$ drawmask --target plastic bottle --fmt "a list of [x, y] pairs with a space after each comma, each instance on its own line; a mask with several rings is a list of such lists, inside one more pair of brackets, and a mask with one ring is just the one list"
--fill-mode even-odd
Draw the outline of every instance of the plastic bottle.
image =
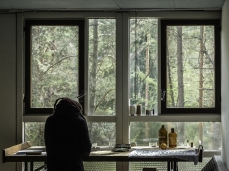
[[167, 131], [164, 126], [163, 124], [162, 126], [159, 130], [158, 138], [159, 140], [159, 146], [163, 143], [167, 144]]
[[171, 133], [169, 133], [169, 147], [173, 148], [177, 147], [177, 135], [174, 131], [174, 128], [171, 128]]

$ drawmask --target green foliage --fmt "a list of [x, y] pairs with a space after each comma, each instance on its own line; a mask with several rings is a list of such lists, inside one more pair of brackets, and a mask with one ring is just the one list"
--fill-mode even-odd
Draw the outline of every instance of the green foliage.
[[34, 122], [30, 122], [32, 123], [25, 123], [25, 141], [29, 141], [33, 144], [31, 145], [38, 146], [43, 146], [45, 145], [44, 140], [44, 123]]
[[78, 48], [78, 26], [32, 26], [32, 50], [31, 65], [32, 72], [31, 76], [32, 98], [32, 107], [52, 107], [56, 99], [60, 97], [70, 97], [75, 99], [78, 93], [77, 89], [78, 85]]
[[[75, 99], [78, 94], [78, 60], [79, 56], [78, 47], [78, 27], [74, 26], [34, 26], [32, 29], [32, 44], [31, 65], [32, 73], [31, 75], [32, 107], [52, 107], [55, 100], [59, 97], [69, 97]], [[89, 19], [89, 33], [88, 72], [89, 78], [88, 82], [89, 88], [89, 115], [114, 115], [116, 107], [116, 19]], [[147, 109], [158, 109], [158, 19], [148, 18], [135, 18], [129, 20], [130, 28], [130, 57], [130, 79], [129, 96], [131, 104], [142, 104], [143, 108], [142, 113]], [[184, 97], [185, 107], [199, 107], [199, 82], [200, 30], [200, 26], [184, 26], [182, 29], [182, 43]], [[158, 137], [158, 131], [162, 124], [169, 128], [173, 127], [177, 130], [184, 129], [185, 134], [184, 138], [194, 142], [195, 146], [200, 140], [199, 134], [204, 133], [203, 143], [207, 143], [205, 147], [211, 149], [214, 145], [207, 142], [221, 141], [211, 134], [218, 128], [211, 123], [204, 123], [203, 129], [199, 130], [198, 124], [194, 123], [185, 123], [185, 127], [180, 128], [179, 123], [160, 123], [134, 122], [130, 124], [130, 141], [135, 141], [139, 145], [148, 145], [148, 142]], [[204, 26], [204, 37], [205, 53], [203, 68], [210, 68], [203, 71], [204, 83], [203, 107], [210, 107], [214, 105], [214, 29], [210, 26]], [[177, 106], [178, 97], [177, 46], [177, 31], [175, 25], [168, 28], [167, 42], [168, 40], [168, 61], [172, 82], [167, 84], [167, 101], [168, 107], [173, 107]], [[112, 123], [106, 123], [94, 122], [88, 124], [91, 141], [96, 142], [100, 145], [107, 145], [111, 142], [115, 143], [116, 135], [116, 124]], [[30, 141], [35, 145], [44, 145], [43, 135], [44, 131], [44, 123], [26, 123], [25, 138]], [[172, 101], [176, 101], [173, 106]]]

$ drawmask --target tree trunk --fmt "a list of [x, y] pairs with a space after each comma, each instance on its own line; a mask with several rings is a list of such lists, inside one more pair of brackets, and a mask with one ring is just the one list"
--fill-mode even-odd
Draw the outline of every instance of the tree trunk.
[[[183, 76], [183, 62], [182, 45], [182, 26], [177, 26], [177, 65], [178, 83], [178, 98], [177, 107], [183, 108], [184, 106], [184, 93]], [[185, 123], [183, 122], [179, 123], [178, 124], [178, 130], [177, 132], [179, 136], [178, 137], [178, 141], [184, 143], [185, 143]]]
[[172, 105], [166, 107], [175, 107], [174, 94], [173, 89], [172, 74], [171, 76], [170, 61], [169, 51], [168, 47], [169, 41], [168, 35], [170, 35], [169, 29], [167, 29], [167, 36], [166, 34], [167, 38], [166, 53], [167, 59], [166, 57], [167, 61], [167, 69], [168, 79], [167, 77], [168, 81], [169, 89], [169, 93], [166, 95], [170, 95], [171, 101], [172, 102], [167, 105], [171, 104]]
[[[146, 44], [147, 42], [146, 53], [146, 71], [145, 76], [146, 74], [145, 85], [145, 110], [149, 109], [148, 108], [148, 99], [149, 99], [148, 95], [149, 89], [149, 85], [147, 79], [147, 78], [149, 74], [149, 47], [150, 37], [150, 33], [147, 33], [147, 40]], [[146, 128], [145, 134], [146, 138], [149, 138], [149, 122], [145, 122], [145, 130]]]
[[[199, 107], [202, 108], [203, 106], [203, 71], [204, 55], [204, 41], [203, 43], [204, 39], [204, 26], [200, 26], [200, 45], [199, 62]], [[203, 124], [201, 121], [199, 124], [199, 140], [200, 140], [202, 144], [203, 142]]]
[[135, 97], [136, 102], [139, 97], [139, 85], [140, 87], [139, 83], [138, 74], [137, 74], [139, 67], [138, 51], [137, 36], [137, 19], [135, 19], [135, 85], [134, 89], [135, 93], [134, 91]]
[[182, 107], [180, 108], [184, 107], [184, 93], [183, 76], [183, 62], [182, 45], [182, 26], [177, 26], [177, 66], [178, 82], [178, 97], [177, 101], [178, 99], [177, 107]]
[[204, 26], [200, 26], [200, 47], [199, 62], [199, 107], [202, 108], [203, 106], [203, 71], [204, 55], [204, 47], [203, 43], [204, 45], [203, 39], [204, 41]]
[[96, 95], [95, 97], [96, 89], [96, 77], [97, 63], [98, 47], [98, 20], [96, 19], [94, 19], [93, 30], [93, 49], [92, 62], [91, 66], [90, 81], [90, 90], [89, 107], [89, 114], [92, 115], [93, 115], [95, 111], [94, 112], [95, 107], [95, 103]]

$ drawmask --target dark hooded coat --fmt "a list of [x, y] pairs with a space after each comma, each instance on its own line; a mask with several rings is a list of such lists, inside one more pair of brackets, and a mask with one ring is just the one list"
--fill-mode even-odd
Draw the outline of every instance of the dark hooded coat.
[[49, 116], [46, 121], [45, 126], [45, 131], [44, 135], [47, 154], [47, 167], [48, 171], [84, 171], [83, 163], [82, 161], [83, 157], [89, 156], [91, 149], [91, 144], [88, 132], [87, 122], [77, 107], [70, 101], [68, 101], [72, 99], [62, 99], [58, 104], [54, 106], [54, 111], [53, 115]]

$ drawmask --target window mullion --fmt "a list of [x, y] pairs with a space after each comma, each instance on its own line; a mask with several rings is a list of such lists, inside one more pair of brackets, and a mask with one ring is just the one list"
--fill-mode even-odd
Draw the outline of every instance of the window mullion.
[[123, 138], [122, 129], [123, 125], [122, 124], [122, 116], [123, 112], [122, 108], [123, 104], [122, 98], [123, 94], [122, 84], [123, 79], [122, 70], [123, 70], [122, 65], [122, 53], [123, 49], [122, 32], [122, 13], [117, 13], [116, 16], [116, 143], [123, 143], [123, 141], [122, 136]]
[[129, 78], [130, 74], [129, 73], [130, 71], [129, 66], [130, 68], [129, 51], [129, 14], [127, 13], [123, 13], [123, 19], [122, 24], [123, 22], [122, 28], [123, 48], [122, 55], [123, 67], [123, 88], [122, 86], [123, 92], [123, 143], [129, 143], [129, 103], [129, 89], [130, 85]]

